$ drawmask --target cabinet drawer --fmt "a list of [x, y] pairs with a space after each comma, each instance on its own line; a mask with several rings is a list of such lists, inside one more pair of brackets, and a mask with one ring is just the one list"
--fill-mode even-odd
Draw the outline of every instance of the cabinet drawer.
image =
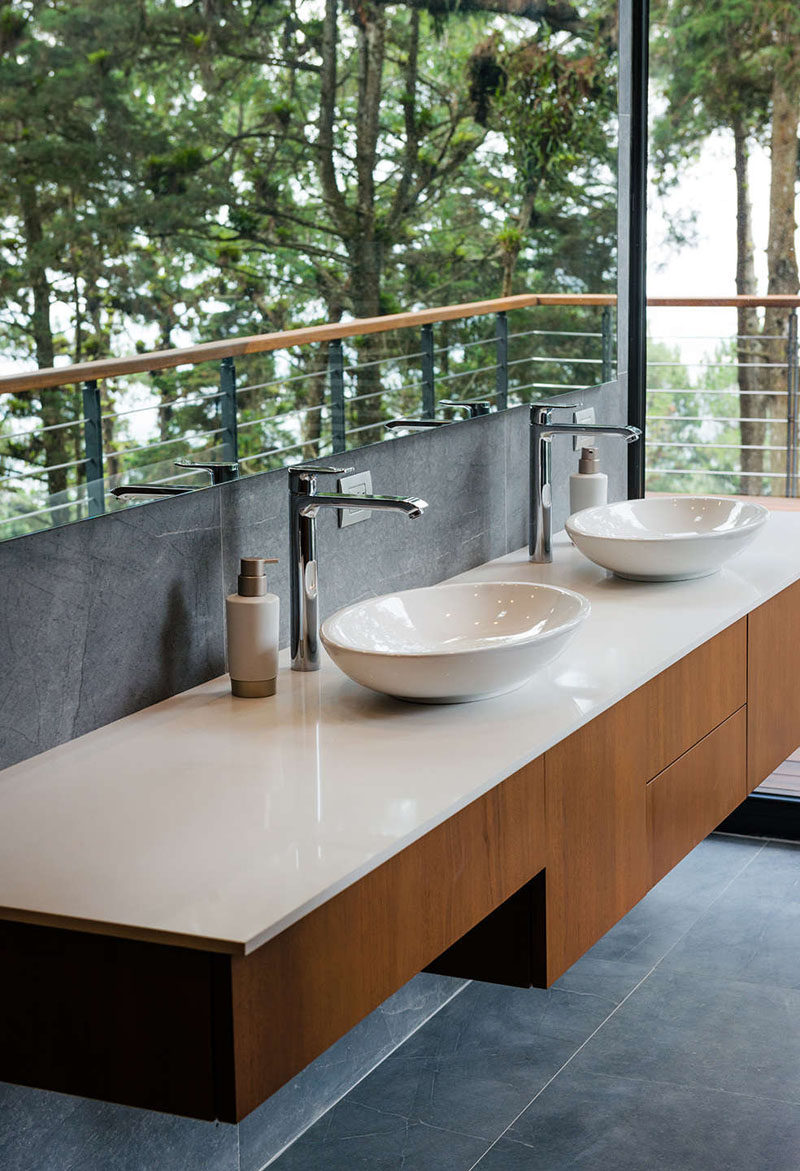
[[634, 751], [641, 752], [640, 769], [644, 780], [649, 781], [718, 726], [747, 702], [747, 619], [742, 619], [657, 676], [618, 706], [628, 708], [629, 741]]
[[741, 620], [695, 650], [544, 754], [548, 833], [547, 896], [547, 978], [550, 983], [587, 950], [644, 895], [652, 882], [647, 829], [647, 782], [669, 766], [746, 703], [746, 620]]
[[652, 883], [657, 882], [744, 800], [747, 794], [746, 777], [746, 710], [742, 708], [647, 784], [647, 811]]

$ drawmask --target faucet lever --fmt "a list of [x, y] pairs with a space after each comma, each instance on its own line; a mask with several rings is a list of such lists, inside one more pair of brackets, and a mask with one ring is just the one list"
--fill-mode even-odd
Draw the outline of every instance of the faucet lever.
[[292, 465], [288, 467], [290, 492], [299, 492], [301, 487], [305, 490], [313, 492], [316, 487], [315, 476], [322, 475], [344, 476], [354, 473], [354, 467], [318, 466], [310, 463], [304, 464]]
[[174, 466], [192, 470], [203, 470], [210, 473], [212, 484], [216, 485], [238, 479], [239, 471], [239, 465], [237, 461], [195, 461], [185, 457], [181, 457], [174, 460]]
[[439, 405], [443, 407], [465, 411], [471, 418], [480, 417], [489, 413], [491, 404], [488, 400], [476, 400], [467, 402], [463, 401], [445, 400], [441, 400]]
[[312, 464], [289, 465], [289, 471], [298, 473], [336, 475], [346, 475], [351, 474], [356, 470], [352, 467], [343, 467], [321, 466]]

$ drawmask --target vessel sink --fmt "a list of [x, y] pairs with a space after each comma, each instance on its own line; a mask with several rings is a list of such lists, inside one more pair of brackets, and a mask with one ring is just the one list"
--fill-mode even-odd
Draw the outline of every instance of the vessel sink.
[[559, 654], [589, 613], [589, 603], [582, 595], [566, 589], [541, 584], [476, 582], [447, 584], [384, 595], [348, 606], [322, 623], [321, 639], [330, 657], [348, 676], [368, 688], [406, 700], [427, 703], [460, 703], [498, 695], [518, 687]]
[[647, 581], [672, 581], [698, 578], [712, 574], [749, 544], [770, 515], [763, 506], [730, 498], [676, 496], [631, 500], [589, 508], [574, 514], [566, 522], [566, 530], [577, 548], [590, 560], [624, 578]]

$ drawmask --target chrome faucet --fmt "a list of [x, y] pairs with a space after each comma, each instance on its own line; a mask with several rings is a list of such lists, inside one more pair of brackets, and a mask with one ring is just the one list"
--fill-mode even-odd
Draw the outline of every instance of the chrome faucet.
[[[402, 428], [412, 428], [421, 429], [436, 428], [447, 425], [457, 420], [444, 419], [408, 418], [403, 417], [390, 420], [384, 423], [385, 429], [390, 430]], [[481, 417], [490, 413], [490, 402], [486, 400], [477, 400], [469, 402], [459, 402], [448, 400], [443, 400], [438, 404], [443, 407], [466, 412], [468, 418]]]
[[[131, 485], [117, 485], [110, 493], [119, 499], [129, 501], [139, 499], [154, 499], [171, 496], [176, 496], [199, 490], [189, 486], [133, 484]], [[239, 474], [239, 465], [236, 461], [216, 462], [196, 462], [186, 458], [179, 458], [174, 461], [174, 466], [190, 470], [207, 471], [211, 478], [211, 485], [217, 485], [237, 479]]]
[[354, 469], [308, 465], [289, 467], [291, 658], [292, 670], [314, 671], [320, 668], [319, 639], [318, 570], [316, 544], [316, 516], [321, 507], [400, 511], [410, 518], [418, 518], [427, 507], [427, 503], [421, 499], [389, 496], [367, 496], [317, 491], [317, 475], [345, 476], [352, 473]]
[[[532, 404], [530, 411], [530, 479], [529, 552], [531, 560], [538, 563], [548, 563], [552, 561], [551, 539], [552, 535], [552, 461], [551, 440], [556, 434], [579, 435], [612, 435], [624, 438], [629, 444], [640, 439], [642, 433], [638, 428], [628, 425], [622, 426], [570, 423], [555, 423], [551, 421], [554, 405]], [[560, 409], [576, 410], [574, 406], [555, 404]]]

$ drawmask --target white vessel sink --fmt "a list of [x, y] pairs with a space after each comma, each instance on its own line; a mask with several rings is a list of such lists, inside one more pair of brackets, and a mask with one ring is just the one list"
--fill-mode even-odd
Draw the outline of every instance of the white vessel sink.
[[598, 506], [580, 511], [567, 520], [566, 529], [577, 548], [592, 561], [622, 577], [636, 580], [665, 581], [692, 579], [712, 574], [748, 545], [770, 515], [763, 506], [730, 498], [676, 496], [633, 500]]
[[589, 602], [581, 595], [566, 589], [539, 584], [478, 582], [448, 584], [390, 594], [350, 605], [323, 622], [320, 639], [334, 662], [350, 677], [364, 686], [403, 699], [429, 703], [457, 703], [495, 696], [518, 687], [560, 653], [590, 610]]

